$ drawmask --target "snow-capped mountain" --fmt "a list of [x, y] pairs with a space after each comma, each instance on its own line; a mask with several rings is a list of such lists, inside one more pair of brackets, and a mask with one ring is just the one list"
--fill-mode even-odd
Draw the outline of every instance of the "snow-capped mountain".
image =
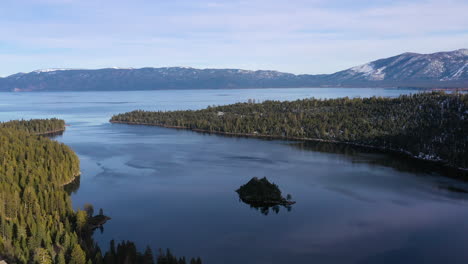
[[0, 91], [91, 91], [142, 90], [175, 89], [203, 89], [289, 87], [450, 87], [468, 87], [468, 48], [454, 51], [429, 54], [405, 53], [392, 57], [374, 61], [332, 74], [312, 75], [298, 75], [273, 71], [255, 71], [236, 69], [198, 69], [187, 67], [142, 68], [138, 69], [130, 68], [110, 68], [94, 70], [78, 69], [49, 69], [39, 70], [28, 73], [19, 73], [0, 79]]
[[371, 62], [336, 73], [329, 76], [331, 79], [345, 81], [387, 81], [391, 82], [412, 81], [423, 81], [427, 80], [444, 82], [466, 80], [468, 79], [468, 49], [461, 49], [450, 52], [441, 52], [430, 54], [406, 53], [396, 56]]

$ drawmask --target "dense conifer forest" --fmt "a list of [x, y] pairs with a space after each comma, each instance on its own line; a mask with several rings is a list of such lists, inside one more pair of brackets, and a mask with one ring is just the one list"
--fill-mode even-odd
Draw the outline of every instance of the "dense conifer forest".
[[[51, 119], [25, 121], [12, 121], [0, 124], [0, 260], [5, 260], [9, 263], [38, 263], [42, 264], [55, 263], [63, 264], [112, 263], [174, 263], [181, 264], [186, 263], [185, 258], [177, 258], [168, 251], [160, 254], [155, 259], [150, 248], [143, 253], [138, 252], [133, 242], [123, 242], [116, 247], [112, 240], [110, 250], [104, 254], [92, 239], [93, 229], [96, 221], [105, 218], [102, 209], [95, 217], [92, 205], [86, 204], [84, 210], [73, 211], [70, 197], [64, 185], [72, 181], [79, 173], [79, 160], [76, 154], [66, 145], [43, 136], [37, 135], [64, 129], [64, 120]], [[201, 263], [200, 259], [192, 259], [190, 263]]]
[[10, 128], [20, 130], [34, 134], [47, 134], [66, 130], [65, 129], [65, 121], [57, 118], [50, 119], [43, 119], [21, 120], [16, 120], [0, 123], [0, 128]]
[[241, 201], [260, 211], [263, 215], [269, 215], [270, 209], [277, 214], [280, 210], [280, 206], [284, 206], [290, 212], [292, 208], [291, 205], [295, 204], [295, 201], [291, 201], [292, 197], [289, 193], [286, 197], [283, 197], [282, 193], [277, 184], [272, 183], [265, 177], [261, 178], [253, 177], [250, 181], [243, 185], [238, 189], [236, 191], [238, 194]]
[[148, 112], [139, 110], [113, 116], [110, 121], [117, 123], [143, 124], [192, 129], [192, 130], [239, 135], [315, 140], [345, 143], [373, 147], [402, 152], [417, 158], [442, 162], [451, 166], [468, 168], [468, 100], [468, 94], [433, 92], [431, 93], [419, 93], [412, 95], [403, 95], [397, 98], [373, 97], [369, 98], [307, 99], [286, 102], [274, 101], [239, 103], [223, 106], [215, 106], [195, 111]]
[[34, 120], [30, 121], [14, 121], [1, 124], [0, 133], [0, 161], [0, 254], [7, 259], [15, 263], [25, 263], [29, 262], [48, 263], [56, 262], [61, 264], [73, 259], [64, 257], [74, 252], [76, 257], [85, 256], [83, 249], [79, 244], [79, 238], [76, 229], [76, 215], [73, 209], [68, 195], [63, 189], [63, 184], [68, 182], [79, 174], [79, 160], [72, 150], [65, 145], [41, 136], [34, 135], [28, 132], [43, 133], [59, 127], [64, 121], [52, 120]]
[[281, 191], [277, 185], [268, 181], [266, 177], [260, 178], [254, 177], [247, 183], [243, 185], [236, 191], [241, 199], [247, 203], [263, 205], [291, 204], [295, 203], [290, 200], [290, 195], [287, 196], [289, 199], [283, 197]]

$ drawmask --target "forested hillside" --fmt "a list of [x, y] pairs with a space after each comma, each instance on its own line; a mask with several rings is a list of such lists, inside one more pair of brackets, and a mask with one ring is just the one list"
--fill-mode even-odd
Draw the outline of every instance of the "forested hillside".
[[402, 152], [418, 158], [443, 162], [452, 166], [468, 168], [468, 153], [467, 149], [468, 135], [468, 94], [432, 92], [401, 96], [397, 98], [345, 98], [321, 100], [317, 99], [307, 99], [288, 102], [268, 101], [261, 103], [239, 103], [230, 105], [213, 107], [196, 111], [151, 112], [143, 111], [135, 111], [113, 116], [110, 122], [133, 123], [185, 128], [210, 132], [257, 136], [266, 136], [296, 139], [303, 139], [339, 142], [369, 146]]
[[50, 128], [55, 126], [56, 121], [46, 120], [35, 120], [30, 122], [26, 121], [3, 123], [0, 129], [0, 155], [1, 159], [0, 172], [0, 255], [15, 263], [25, 263], [29, 262], [46, 263], [50, 260], [57, 260], [57, 263], [66, 263], [66, 258], [72, 251], [76, 255], [85, 254], [79, 244], [79, 237], [75, 231], [76, 227], [75, 213], [72, 208], [69, 196], [63, 189], [62, 185], [72, 179], [79, 174], [79, 160], [72, 150], [65, 145], [41, 136], [36, 136], [21, 130], [32, 131], [38, 133], [46, 131]]
[[[93, 229], [102, 218], [107, 219], [100, 210], [100, 214], [94, 217], [92, 205], [88, 204], [84, 210], [73, 211], [69, 193], [64, 189], [64, 184], [71, 182], [79, 173], [79, 160], [77, 156], [68, 146], [43, 136], [36, 135], [64, 129], [64, 121], [56, 119], [44, 119], [25, 121], [12, 121], [0, 124], [0, 261], [5, 260], [9, 263], [36, 263], [43, 264], [56, 263], [63, 264], [68, 263], [73, 264], [102, 263], [110, 264], [119, 263], [155, 263], [155, 258], [150, 248], [143, 253], [139, 252], [134, 243], [127, 241], [117, 245], [112, 240], [110, 250], [104, 254], [92, 239]], [[186, 263], [185, 258], [177, 258], [168, 251], [158, 255], [156, 259], [157, 263], [178, 264]], [[192, 263], [201, 263], [201, 259], [191, 259]]]

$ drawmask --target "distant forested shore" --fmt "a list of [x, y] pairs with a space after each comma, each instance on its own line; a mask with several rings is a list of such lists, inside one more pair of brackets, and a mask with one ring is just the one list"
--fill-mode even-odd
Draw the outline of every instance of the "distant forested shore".
[[223, 106], [213, 106], [202, 110], [170, 111], [160, 111], [154, 112], [138, 110], [113, 116], [109, 122], [116, 123], [136, 124], [189, 129], [196, 131], [233, 135], [330, 142], [336, 142], [382, 149], [403, 153], [415, 158], [439, 162], [454, 167], [464, 169], [468, 168], [468, 135], [468, 95], [460, 93], [431, 92], [400, 96], [395, 98], [372, 97], [368, 98], [308, 99], [284, 102], [274, 101], [239, 103]]
[[20, 120], [14, 120], [6, 122], [0, 123], [0, 128], [9, 128], [19, 130], [33, 134], [40, 135], [56, 133], [65, 131], [66, 125], [64, 120], [59, 119], [55, 118], [49, 119], [42, 119]]

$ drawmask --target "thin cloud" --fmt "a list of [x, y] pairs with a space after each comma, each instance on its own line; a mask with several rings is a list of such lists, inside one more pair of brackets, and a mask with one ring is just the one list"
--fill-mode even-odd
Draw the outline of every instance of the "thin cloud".
[[[468, 5], [465, 1], [351, 1], [296, 1], [292, 4], [279, 0], [225, 1], [173, 1], [169, 2], [137, 0], [132, 2], [119, 0], [113, 1], [31, 0], [27, 1], [6, 1], [0, 13], [0, 58], [4, 62], [0, 69], [0, 75], [49, 67], [90, 68], [113, 65], [124, 66], [160, 66], [183, 65], [198, 67], [240, 67], [272, 69], [296, 73], [329, 73], [379, 58], [407, 51], [430, 52], [468, 47], [468, 22], [465, 18]], [[13, 62], [12, 58], [20, 59], [21, 63]]]

